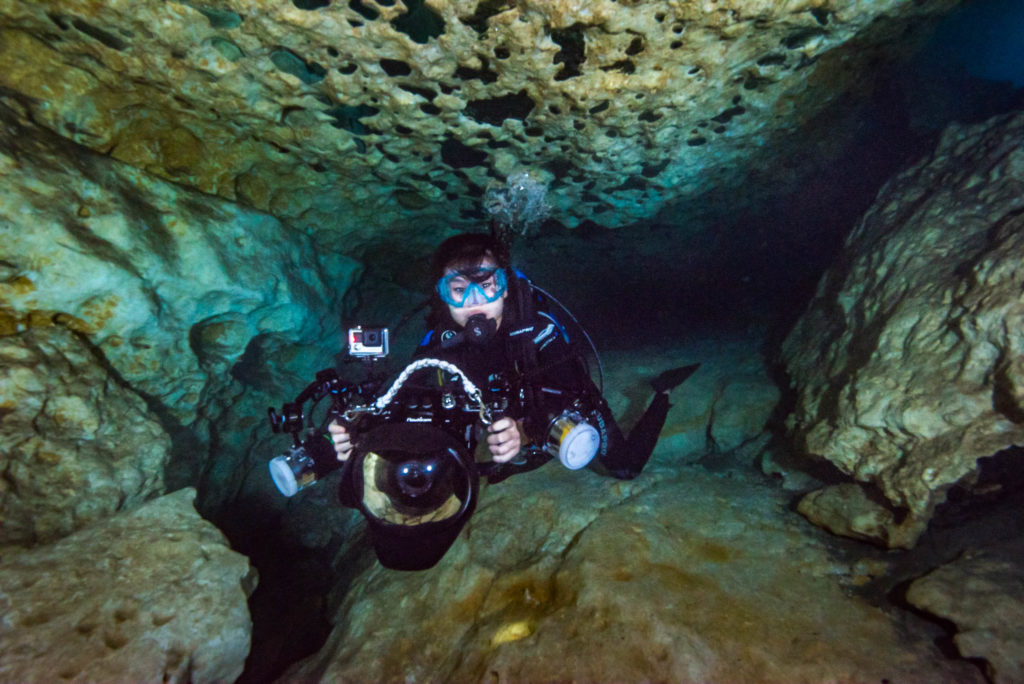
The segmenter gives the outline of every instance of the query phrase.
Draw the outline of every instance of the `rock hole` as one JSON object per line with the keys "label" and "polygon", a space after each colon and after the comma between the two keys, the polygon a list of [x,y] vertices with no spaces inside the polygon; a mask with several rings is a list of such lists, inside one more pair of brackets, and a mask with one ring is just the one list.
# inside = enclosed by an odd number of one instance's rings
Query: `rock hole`
{"label": "rock hole", "polygon": [[405,76],[411,74],[412,70],[409,64],[404,61],[384,58],[379,61],[379,64],[388,76],[394,77],[397,76]]}
{"label": "rock hole", "polygon": [[824,34],[823,30],[815,28],[807,28],[795,32],[783,39],[782,44],[788,49],[795,50],[803,47],[813,39]]}
{"label": "rock hole", "polygon": [[326,69],[316,62],[307,62],[291,51],[286,48],[278,47],[270,55],[270,59],[277,68],[297,78],[303,82],[310,85],[317,83],[322,80],[326,74]]}
{"label": "rock hole", "polygon": [[445,27],[444,19],[422,0],[403,0],[407,11],[391,21],[391,25],[396,30],[407,35],[410,39],[419,44],[426,44],[432,38],[436,38],[444,33]]}
{"label": "rock hole", "polygon": [[585,62],[585,31],[586,25],[579,23],[564,29],[553,29],[550,34],[553,41],[561,47],[554,57],[554,64],[562,64],[561,68],[555,76],[556,81],[566,80],[581,75],[581,65]]}
{"label": "rock hole", "polygon": [[407,84],[400,84],[399,88],[422,97],[428,101],[432,101],[437,96],[436,92],[428,88],[415,86]]}
{"label": "rock hole", "polygon": [[741,106],[734,106],[723,111],[711,119],[714,121],[721,124],[725,124],[735,117],[744,114],[747,110]]}
{"label": "rock hole", "polygon": [[442,113],[441,109],[431,103],[425,103],[420,105],[420,110],[424,113],[431,116],[437,116]]}
{"label": "rock hole", "polygon": [[644,51],[644,40],[638,36],[634,37],[629,46],[627,47],[626,52],[627,55],[634,56]]}
{"label": "rock hole", "polygon": [[512,4],[509,0],[483,0],[477,4],[474,14],[461,20],[464,24],[472,28],[480,35],[486,34],[488,28],[488,22],[489,18],[498,14],[511,8]]}
{"label": "rock hole", "polygon": [[72,25],[81,32],[96,40],[109,48],[119,51],[123,51],[128,48],[128,44],[116,36],[82,20],[77,18],[72,21]]}
{"label": "rock hole", "polygon": [[599,104],[589,109],[588,113],[592,115],[600,113],[607,110],[610,106],[610,103],[608,101],[604,101]]}
{"label": "rock hole", "polygon": [[822,7],[815,7],[809,10],[816,21],[823,26],[827,25],[829,21],[829,9]]}
{"label": "rock hole", "polygon": [[349,0],[349,8],[356,12],[366,19],[369,20],[374,20],[379,17],[379,13],[376,9],[366,6],[359,0]]}
{"label": "rock hole", "polygon": [[330,0],[292,0],[293,5],[300,10],[314,10],[331,5],[330,4]]}
{"label": "rock hole", "polygon": [[666,160],[656,163],[645,164],[641,172],[641,175],[646,178],[653,178],[659,175],[667,166],[669,164],[669,160]]}
{"label": "rock hole", "polygon": [[61,16],[51,12],[47,12],[47,17],[56,25],[62,30],[65,31],[69,30],[71,27],[69,23]]}
{"label": "rock hole", "polygon": [[525,135],[532,137],[538,137],[542,136],[544,131],[541,127],[536,126],[532,126],[525,129]]}
{"label": "rock hole", "polygon": [[329,56],[334,57],[338,57],[340,53],[337,49],[329,45],[326,49]]}
{"label": "rock hole", "polygon": [[704,138],[699,136],[697,137],[691,138],[687,140],[687,145],[692,147],[701,146],[707,143],[707,140]]}
{"label": "rock hole", "polygon": [[535,107],[535,103],[523,89],[517,93],[483,100],[474,100],[467,103],[465,111],[470,117],[479,122],[500,127],[506,119],[524,120]]}
{"label": "rock hole", "polygon": [[478,79],[484,83],[491,83],[497,80],[498,76],[495,72],[490,69],[487,60],[481,57],[483,64],[483,68],[478,70],[465,66],[459,66],[455,72],[455,76],[461,80],[466,81],[474,79]]}
{"label": "rock hole", "polygon": [[219,29],[234,29],[241,25],[243,18],[238,13],[228,10],[220,10],[201,6],[191,5],[195,9],[204,15],[212,28]]}
{"label": "rock hole", "polygon": [[498,46],[494,50],[494,54],[497,59],[502,60],[510,58],[510,52],[507,48]]}
{"label": "rock hole", "polygon": [[379,110],[368,105],[359,104],[355,106],[339,105],[324,111],[334,120],[329,123],[334,127],[345,130],[356,135],[362,135],[370,132],[360,119],[378,114]]}
{"label": "rock hole", "polygon": [[774,53],[772,54],[766,55],[757,60],[756,64],[760,66],[773,66],[785,64],[786,60],[785,55]]}
{"label": "rock hole", "polygon": [[354,63],[349,62],[343,66],[337,68],[338,72],[344,75],[350,75],[354,73],[358,70],[358,65]]}
{"label": "rock hole", "polygon": [[113,632],[105,632],[103,638],[105,646],[112,650],[119,650],[128,644],[130,640],[124,634]]}
{"label": "rock hole", "polygon": [[474,167],[484,165],[488,156],[486,152],[469,147],[455,138],[448,136],[441,145],[441,157],[443,162],[454,169]]}
{"label": "rock hole", "polygon": [[657,121],[662,118],[662,114],[652,111],[645,111],[638,116],[640,121],[652,123]]}
{"label": "rock hole", "polygon": [[244,55],[243,51],[234,43],[218,36],[211,39],[210,44],[224,58],[231,62],[239,61]]}

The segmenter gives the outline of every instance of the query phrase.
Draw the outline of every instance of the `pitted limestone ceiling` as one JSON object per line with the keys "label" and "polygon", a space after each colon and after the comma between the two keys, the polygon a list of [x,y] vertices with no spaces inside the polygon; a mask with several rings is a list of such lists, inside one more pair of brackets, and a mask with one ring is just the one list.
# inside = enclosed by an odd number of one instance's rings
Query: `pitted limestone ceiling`
{"label": "pitted limestone ceiling", "polygon": [[878,43],[898,44],[901,27],[950,8],[957,0],[454,0],[196,0],[186,3],[161,0],[0,0],[0,98],[32,119],[79,143],[161,176],[254,206],[310,229],[342,230],[355,244],[418,213],[420,222],[479,221],[481,189],[514,171],[531,168],[550,182],[554,216],[570,227],[587,218],[612,227],[653,215],[671,201],[699,198],[710,190],[740,186],[746,166],[769,157],[778,141],[791,135],[857,79]]}

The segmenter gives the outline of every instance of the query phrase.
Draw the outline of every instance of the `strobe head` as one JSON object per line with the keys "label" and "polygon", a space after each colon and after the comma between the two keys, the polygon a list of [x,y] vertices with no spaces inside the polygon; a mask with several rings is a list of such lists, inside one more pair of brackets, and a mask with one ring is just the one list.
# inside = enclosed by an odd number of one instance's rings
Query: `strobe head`
{"label": "strobe head", "polygon": [[275,411],[273,407],[268,407],[268,417],[272,430],[276,434],[284,432],[285,433],[296,434],[301,430],[304,424],[304,416],[301,405],[296,403],[287,403],[282,406],[280,415]]}

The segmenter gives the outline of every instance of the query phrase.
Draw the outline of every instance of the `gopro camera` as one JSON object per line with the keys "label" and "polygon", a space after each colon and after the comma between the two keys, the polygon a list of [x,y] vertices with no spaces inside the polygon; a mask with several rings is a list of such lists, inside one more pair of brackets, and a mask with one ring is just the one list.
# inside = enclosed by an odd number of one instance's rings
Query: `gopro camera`
{"label": "gopro camera", "polygon": [[384,358],[389,354],[388,331],[387,327],[367,327],[357,326],[348,330],[348,352],[350,356],[360,358]]}

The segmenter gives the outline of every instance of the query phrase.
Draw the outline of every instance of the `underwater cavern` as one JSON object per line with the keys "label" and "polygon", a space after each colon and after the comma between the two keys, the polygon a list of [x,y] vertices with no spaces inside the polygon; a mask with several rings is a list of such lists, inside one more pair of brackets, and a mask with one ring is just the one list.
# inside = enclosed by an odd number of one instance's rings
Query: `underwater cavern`
{"label": "underwater cavern", "polygon": [[[687,682],[1024,682],[1024,2],[1009,0],[0,0],[0,682]],[[678,388],[651,459],[633,480],[552,462],[494,483],[473,475],[474,507],[444,555],[421,570],[396,570],[381,563],[366,513],[338,502],[351,468],[335,466],[290,498],[279,492],[268,465],[294,445],[268,418],[332,368],[349,388],[376,376],[387,389],[423,339],[434,249],[447,237],[505,227],[511,265],[559,302],[598,352],[585,350],[612,413],[626,430],[639,420],[662,370],[701,364]],[[350,329],[389,330],[387,359],[352,358]],[[322,427],[333,393],[302,418]]]}

